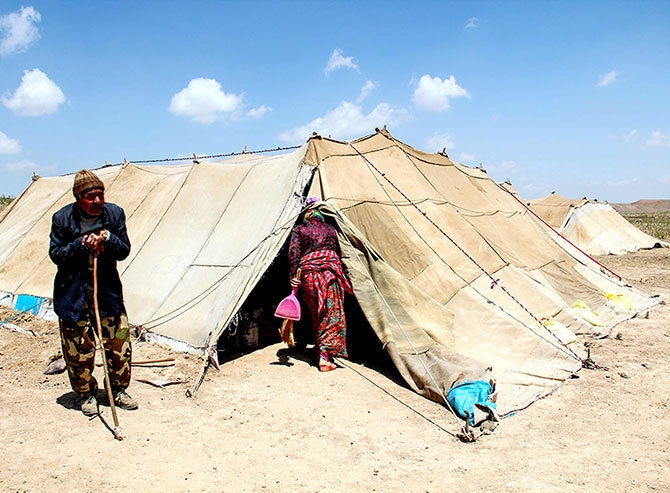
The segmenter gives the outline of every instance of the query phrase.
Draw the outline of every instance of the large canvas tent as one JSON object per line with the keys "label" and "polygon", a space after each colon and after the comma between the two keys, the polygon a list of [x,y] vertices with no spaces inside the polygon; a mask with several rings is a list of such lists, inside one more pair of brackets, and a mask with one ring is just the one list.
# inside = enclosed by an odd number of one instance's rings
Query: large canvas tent
{"label": "large canvas tent", "polygon": [[573,200],[552,192],[548,196],[528,201],[528,204],[535,213],[571,242],[590,255],[613,254],[617,255],[668,245],[638,229],[617,212],[610,204],[586,199]]}
{"label": "large canvas tent", "polygon": [[[338,226],[345,263],[363,314],[409,386],[425,396],[442,402],[447,391],[461,383],[495,377],[501,416],[522,408],[549,392],[581,366],[579,350],[565,344],[542,323],[550,319],[576,334],[605,334],[619,322],[658,302],[603,273],[588,256],[561,248],[549,235],[549,229],[481,170],[458,165],[443,154],[428,154],[403,144],[384,130],[348,143],[315,136],[294,152],[272,156],[245,155],[219,162],[197,162],[182,166],[141,166],[128,164],[96,170],[107,186],[106,199],[125,208],[132,245],[131,256],[120,265],[129,319],[148,336],[185,348],[210,351],[279,254],[300,212],[306,194],[325,199],[330,219]],[[32,183],[0,219],[0,291],[16,299],[22,293],[49,299],[55,270],[47,255],[51,214],[71,200],[71,175],[40,179]],[[611,300],[623,297],[630,303],[625,308]],[[596,318],[584,317],[585,306]]]}

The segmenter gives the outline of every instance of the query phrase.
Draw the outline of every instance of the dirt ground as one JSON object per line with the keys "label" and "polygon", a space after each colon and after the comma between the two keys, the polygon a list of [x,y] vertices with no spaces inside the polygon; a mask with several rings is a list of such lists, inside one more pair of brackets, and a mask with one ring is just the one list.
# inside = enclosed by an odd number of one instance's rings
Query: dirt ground
{"label": "dirt ground", "polygon": [[[103,405],[101,418],[88,419],[81,414],[78,400],[70,390],[66,374],[44,375],[42,370],[59,348],[57,325],[23,315],[10,322],[37,335],[0,329],[0,491],[269,491],[341,492],[395,491],[622,492],[670,491],[670,362],[670,305],[661,305],[616,327],[608,339],[592,340],[592,358],[608,370],[582,370],[549,396],[502,422],[495,432],[472,443],[463,443],[455,436],[461,425],[444,407],[425,399],[370,368],[348,363],[346,368],[321,374],[304,358],[288,356],[280,343],[227,362],[219,371],[210,370],[195,397],[185,396],[199,378],[202,359],[152,344],[134,343],[134,361],[174,358],[172,366],[135,367],[130,392],[141,405],[138,411],[117,411],[124,440],[113,439],[111,409]],[[670,250],[661,249],[599,259],[646,293],[670,299]],[[180,382],[158,387],[141,381]],[[0,307],[0,321],[15,313]]]}

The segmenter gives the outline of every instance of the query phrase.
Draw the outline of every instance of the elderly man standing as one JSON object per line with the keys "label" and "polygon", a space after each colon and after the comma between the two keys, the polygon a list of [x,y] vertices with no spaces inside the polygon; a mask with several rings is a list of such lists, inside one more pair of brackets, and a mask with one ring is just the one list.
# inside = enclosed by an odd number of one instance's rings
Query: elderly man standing
{"label": "elderly man standing", "polygon": [[115,405],[123,409],[137,409],[137,403],[125,392],[131,380],[131,347],[129,329],[123,299],[122,286],[116,263],[128,257],[130,250],[130,242],[126,231],[125,214],[122,208],[112,203],[105,203],[104,184],[95,173],[84,169],[74,175],[73,194],[77,201],[62,208],[53,215],[50,237],[49,255],[57,267],[53,293],[54,310],[59,318],[62,349],[72,389],[82,398],[81,410],[85,416],[98,415],[97,391],[99,386],[93,375],[95,360],[95,340],[96,320],[93,297],[93,259],[97,256],[97,284],[98,304],[107,366]]}

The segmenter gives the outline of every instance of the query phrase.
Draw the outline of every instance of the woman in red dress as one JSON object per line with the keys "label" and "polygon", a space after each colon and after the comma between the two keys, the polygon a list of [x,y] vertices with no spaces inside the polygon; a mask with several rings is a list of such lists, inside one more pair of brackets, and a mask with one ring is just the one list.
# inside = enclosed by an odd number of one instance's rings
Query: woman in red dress
{"label": "woman in red dress", "polygon": [[[301,286],[302,297],[310,312],[314,334],[319,355],[319,371],[330,371],[335,369],[334,357],[347,357],[346,340],[346,323],[343,303],[345,294],[352,294],[352,288],[344,273],[340,257],[340,250],[336,229],[325,221],[319,209],[319,202],[315,199],[307,199],[308,208],[305,212],[302,224],[297,225],[292,232],[289,244],[289,271],[291,278],[291,287]],[[297,268],[301,268],[301,279],[296,279]]]}

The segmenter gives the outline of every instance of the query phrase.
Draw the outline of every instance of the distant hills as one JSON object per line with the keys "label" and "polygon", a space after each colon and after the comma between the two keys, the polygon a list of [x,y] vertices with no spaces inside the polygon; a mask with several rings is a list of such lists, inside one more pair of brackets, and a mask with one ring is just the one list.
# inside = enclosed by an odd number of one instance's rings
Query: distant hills
{"label": "distant hills", "polygon": [[662,212],[670,212],[670,200],[658,200],[642,199],[635,202],[627,204],[618,204],[612,203],[610,204],[620,215],[641,214],[652,214]]}

